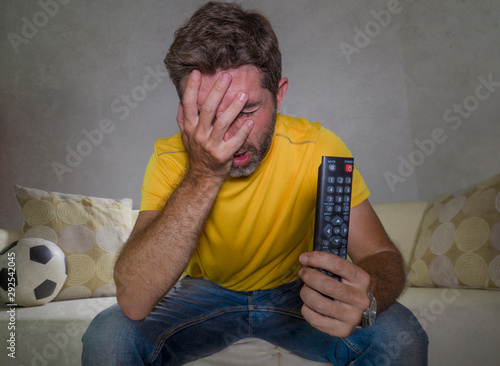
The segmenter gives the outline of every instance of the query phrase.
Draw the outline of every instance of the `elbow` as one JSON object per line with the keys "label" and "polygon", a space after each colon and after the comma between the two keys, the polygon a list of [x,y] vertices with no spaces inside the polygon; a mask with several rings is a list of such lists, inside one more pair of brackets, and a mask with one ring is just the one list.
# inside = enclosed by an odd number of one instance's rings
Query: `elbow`
{"label": "elbow", "polygon": [[136,321],[140,321],[146,318],[149,314],[152,311],[143,307],[144,306],[136,305],[139,303],[127,297],[122,293],[118,293],[118,290],[116,296],[118,305],[125,316],[131,320]]}
{"label": "elbow", "polygon": [[152,309],[147,308],[144,306],[144,302],[133,289],[133,284],[130,280],[129,274],[120,269],[117,264],[115,264],[114,273],[114,280],[116,287],[116,299],[119,306],[124,315],[131,320],[138,321],[142,320],[148,316]]}

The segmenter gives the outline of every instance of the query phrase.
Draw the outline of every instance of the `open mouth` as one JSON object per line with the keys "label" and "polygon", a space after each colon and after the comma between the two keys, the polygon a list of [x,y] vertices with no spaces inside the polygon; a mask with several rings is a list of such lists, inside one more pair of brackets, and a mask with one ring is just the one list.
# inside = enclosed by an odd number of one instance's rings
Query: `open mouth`
{"label": "open mouth", "polygon": [[241,166],[245,165],[249,162],[250,158],[250,153],[251,152],[247,151],[246,152],[234,154],[233,157],[233,164],[237,166]]}

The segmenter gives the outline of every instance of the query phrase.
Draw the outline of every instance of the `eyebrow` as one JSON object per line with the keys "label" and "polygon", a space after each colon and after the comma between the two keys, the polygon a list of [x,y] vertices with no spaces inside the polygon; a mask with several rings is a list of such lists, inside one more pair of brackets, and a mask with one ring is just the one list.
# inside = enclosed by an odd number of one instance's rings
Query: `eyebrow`
{"label": "eyebrow", "polygon": [[[256,101],[247,101],[247,102],[242,109],[242,110],[246,110],[251,109],[256,107],[260,107],[260,105],[261,105],[265,102],[266,98],[263,98],[263,99]],[[200,112],[200,108],[198,108],[198,113]]]}
{"label": "eyebrow", "polygon": [[247,101],[247,102],[243,108],[244,109],[250,109],[261,105],[264,101],[265,100],[261,100],[259,101],[251,102]]}

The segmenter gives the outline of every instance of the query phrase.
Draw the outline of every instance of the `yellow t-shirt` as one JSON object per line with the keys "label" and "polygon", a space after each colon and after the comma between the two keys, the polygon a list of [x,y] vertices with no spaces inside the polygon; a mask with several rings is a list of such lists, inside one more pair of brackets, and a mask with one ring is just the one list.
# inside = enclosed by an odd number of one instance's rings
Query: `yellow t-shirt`
{"label": "yellow t-shirt", "polygon": [[[274,288],[297,279],[300,266],[298,259],[301,253],[312,250],[314,230],[314,218],[318,169],[323,155],[351,157],[351,153],[337,135],[315,123],[305,120],[278,114],[273,142],[268,153],[254,173],[246,178],[225,178],[195,250],[185,272],[192,277],[202,277],[232,290],[245,291]],[[161,210],[168,198],[180,181],[188,160],[180,135],[160,139],[155,143],[155,150],[147,167],[142,188],[141,210]],[[355,206],[368,198],[369,192],[357,168],[354,169],[351,206]]]}

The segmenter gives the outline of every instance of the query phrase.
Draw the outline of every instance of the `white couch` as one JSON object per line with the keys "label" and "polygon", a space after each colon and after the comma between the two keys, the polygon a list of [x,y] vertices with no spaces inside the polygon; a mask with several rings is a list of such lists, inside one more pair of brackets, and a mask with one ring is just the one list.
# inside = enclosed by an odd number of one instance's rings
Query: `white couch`
{"label": "white couch", "polygon": [[[398,300],[410,309],[421,322],[429,337],[429,365],[498,365],[500,358],[500,292],[473,289],[419,288],[409,287]],[[114,297],[54,302],[39,307],[16,309],[15,318],[10,317],[5,306],[0,309],[0,365],[80,365],[81,347],[81,337],[89,323],[98,312],[116,302]],[[319,363],[306,361],[280,348],[256,339],[245,339],[220,352],[205,359],[190,364],[193,365],[322,365]],[[407,262],[410,260],[416,241],[417,234],[427,202],[374,203],[375,209],[390,236],[401,250]],[[15,324],[16,360],[9,358],[6,345],[10,335],[9,324],[13,320]],[[19,238],[22,232],[0,229],[0,249]]]}

